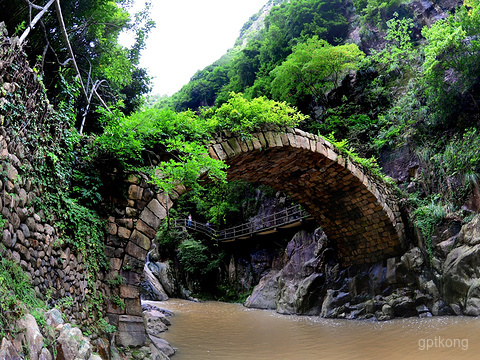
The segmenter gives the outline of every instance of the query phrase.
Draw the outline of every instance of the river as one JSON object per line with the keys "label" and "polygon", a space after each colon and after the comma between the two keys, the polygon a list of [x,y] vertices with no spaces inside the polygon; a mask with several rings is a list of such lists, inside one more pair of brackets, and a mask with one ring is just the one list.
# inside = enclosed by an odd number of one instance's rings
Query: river
{"label": "river", "polygon": [[480,359],[480,319],[468,317],[440,317],[399,319],[383,322],[325,319],[313,316],[289,316],[266,310],[249,309],[240,304],[213,302],[198,303],[175,299],[162,302],[148,302],[157,306],[174,312],[169,329],[163,336],[172,346],[178,349],[172,360],[196,360],[211,359],[234,360],[256,359],[260,360],[297,359],[305,360],[334,359],[386,359],[390,360],[403,359]]}

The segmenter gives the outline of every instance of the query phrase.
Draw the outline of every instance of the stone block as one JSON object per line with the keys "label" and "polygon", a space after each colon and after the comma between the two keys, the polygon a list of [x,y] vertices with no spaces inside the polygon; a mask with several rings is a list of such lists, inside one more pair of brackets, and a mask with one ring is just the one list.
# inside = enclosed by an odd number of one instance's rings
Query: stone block
{"label": "stone block", "polygon": [[117,233],[117,225],[114,223],[109,222],[106,226],[107,233],[111,235],[116,235]]}
{"label": "stone block", "polygon": [[116,271],[120,270],[122,264],[122,260],[118,258],[111,258],[109,259],[110,269],[112,270],[116,270]]}
{"label": "stone block", "polygon": [[156,230],[147,225],[146,223],[141,220],[138,220],[136,224],[136,229],[147,236],[148,238],[153,239],[156,235]]}
{"label": "stone block", "polygon": [[140,286],[142,279],[142,275],[138,273],[130,271],[122,270],[120,273],[120,274],[125,280],[125,284],[133,285],[136,286]]}
{"label": "stone block", "polygon": [[127,246],[126,251],[126,253],[134,257],[139,260],[143,260],[143,262],[146,258],[147,252],[147,250],[142,249],[142,248],[130,241]]}
{"label": "stone block", "polygon": [[125,299],[134,299],[139,298],[139,291],[138,287],[129,285],[122,284],[124,285],[120,285],[120,296]]}
{"label": "stone block", "polygon": [[220,144],[216,144],[212,146],[216,155],[216,157],[213,157],[219,160],[225,160],[227,159],[227,155],[224,150]]}
{"label": "stone block", "polygon": [[140,186],[133,184],[129,186],[127,197],[128,195],[128,199],[136,200],[140,200],[141,199],[143,194],[143,190]]}
{"label": "stone block", "polygon": [[118,230],[118,236],[123,239],[129,239],[132,232],[128,229],[124,227],[119,227]]}
{"label": "stone block", "polygon": [[122,269],[135,272],[139,274],[142,274],[145,261],[140,260],[127,254],[126,253],[123,264]]}
{"label": "stone block", "polygon": [[147,236],[136,230],[134,230],[131,236],[130,241],[137,245],[143,249],[148,251],[151,247],[151,241]]}
{"label": "stone block", "polygon": [[154,229],[158,229],[161,223],[161,219],[159,218],[147,207],[142,212],[140,216],[140,220],[144,222],[149,226]]}
{"label": "stone block", "polygon": [[147,208],[153,212],[155,216],[162,220],[167,216],[167,213],[165,208],[157,199],[153,199],[148,203]]}

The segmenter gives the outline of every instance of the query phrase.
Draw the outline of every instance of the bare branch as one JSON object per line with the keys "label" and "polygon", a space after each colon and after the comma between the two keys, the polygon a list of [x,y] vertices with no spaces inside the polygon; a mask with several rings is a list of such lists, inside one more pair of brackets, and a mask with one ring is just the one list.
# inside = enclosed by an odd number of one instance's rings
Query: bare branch
{"label": "bare branch", "polygon": [[19,44],[21,45],[30,32],[31,30],[41,18],[51,5],[52,5],[55,0],[50,0],[35,17],[30,23],[26,30],[24,32],[21,36],[19,40]]}

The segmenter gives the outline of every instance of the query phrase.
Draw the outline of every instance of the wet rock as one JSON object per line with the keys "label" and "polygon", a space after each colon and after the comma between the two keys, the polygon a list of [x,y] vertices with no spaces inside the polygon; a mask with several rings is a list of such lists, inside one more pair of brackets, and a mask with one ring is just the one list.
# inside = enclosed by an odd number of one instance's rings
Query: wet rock
{"label": "wet rock", "polygon": [[144,279],[142,283],[142,286],[145,291],[146,292],[142,294],[142,298],[146,300],[163,301],[167,300],[169,298],[158,278],[156,277],[150,269],[149,264],[145,264],[144,269]]}
{"label": "wet rock", "polygon": [[167,356],[162,352],[152,343],[150,346],[150,359],[153,360],[169,360],[169,357]]}
{"label": "wet rock", "polygon": [[453,308],[454,303],[461,309],[462,308],[470,288],[475,281],[480,278],[480,269],[478,265],[480,262],[480,245],[476,245],[472,247],[464,245],[454,249],[449,253],[445,262],[443,265],[443,278],[444,282],[443,287],[444,300]]}
{"label": "wet rock", "polygon": [[376,310],[376,308],[375,301],[372,299],[365,301],[365,307],[364,305],[365,313],[368,314],[374,314]]}
{"label": "wet rock", "polygon": [[395,297],[388,302],[388,303],[394,310],[395,317],[409,317],[417,315],[415,302],[411,298],[407,296],[398,296],[400,297]]}
{"label": "wet rock", "polygon": [[384,304],[382,307],[382,313],[389,319],[393,319],[395,316],[395,312],[393,308],[389,305],[388,304]]}
{"label": "wet rock", "polygon": [[465,308],[465,313],[466,315],[475,316],[479,316],[480,314],[480,279],[478,279],[473,282],[468,291],[466,299]]}
{"label": "wet rock", "polygon": [[251,295],[246,300],[244,305],[249,308],[268,309],[274,309],[277,307],[276,303],[277,293],[279,288],[278,279],[278,271],[271,270],[266,276],[262,277],[258,285],[254,289]]}
{"label": "wet rock", "polygon": [[432,307],[432,314],[435,316],[441,316],[450,315],[454,315],[454,313],[452,309],[442,300],[437,300]]}
{"label": "wet rock", "polygon": [[296,294],[295,306],[294,306],[296,314],[312,315],[316,315],[320,314],[322,306],[321,297],[320,295],[323,289],[323,286],[325,282],[325,278],[323,274],[314,273],[309,276],[301,281],[299,284]]}
{"label": "wet rock", "polygon": [[157,262],[153,263],[151,262],[147,264],[150,270],[153,274],[159,281],[167,295],[171,297],[175,294],[175,281],[173,277],[172,272],[168,263],[169,262]]}
{"label": "wet rock", "polygon": [[163,339],[154,336],[150,336],[150,338],[155,347],[159,350],[165,355],[169,357],[175,354],[175,351],[167,341]]}
{"label": "wet rock", "polygon": [[295,314],[295,302],[297,299],[297,295],[298,283],[291,281],[289,281],[283,284],[280,284],[278,295],[277,308],[277,312],[283,314]]}
{"label": "wet rock", "polygon": [[155,310],[143,312],[143,316],[145,327],[147,334],[154,336],[158,336],[160,334],[164,332],[168,329],[166,324],[162,321],[161,317],[165,315]]}
{"label": "wet rock", "polygon": [[402,263],[404,264],[407,270],[407,271],[420,272],[421,272],[423,266],[425,261],[422,253],[420,249],[421,248],[416,247],[406,252],[401,258]]}
{"label": "wet rock", "polygon": [[338,291],[329,289],[325,298],[322,305],[321,314],[322,317],[327,318],[335,317],[335,314],[339,312],[335,310],[350,301],[350,294],[348,293]]}

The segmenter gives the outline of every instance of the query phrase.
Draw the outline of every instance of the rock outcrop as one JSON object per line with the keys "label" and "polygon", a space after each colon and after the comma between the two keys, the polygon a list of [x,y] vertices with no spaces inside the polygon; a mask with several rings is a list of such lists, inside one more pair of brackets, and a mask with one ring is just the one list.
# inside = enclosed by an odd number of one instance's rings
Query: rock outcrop
{"label": "rock outcrop", "polygon": [[[373,318],[384,320],[400,317],[463,314],[463,315],[480,316],[480,215],[476,215],[472,221],[460,228],[456,219],[441,226],[436,230],[434,255],[430,256],[423,246],[413,247],[400,257],[391,258],[384,262],[369,265],[341,268],[328,245],[328,241],[319,228],[313,234],[302,231],[296,234],[288,244],[281,260],[275,259],[277,266],[261,279],[245,303],[247,307],[275,309],[280,313],[289,314],[305,314],[318,315],[328,318]],[[278,269],[278,263],[282,264]]]}

